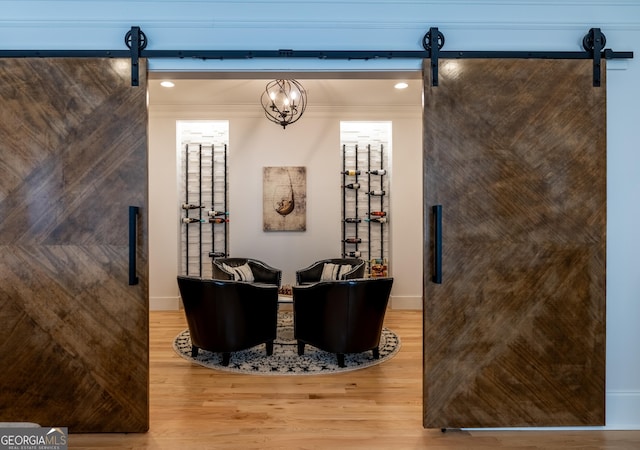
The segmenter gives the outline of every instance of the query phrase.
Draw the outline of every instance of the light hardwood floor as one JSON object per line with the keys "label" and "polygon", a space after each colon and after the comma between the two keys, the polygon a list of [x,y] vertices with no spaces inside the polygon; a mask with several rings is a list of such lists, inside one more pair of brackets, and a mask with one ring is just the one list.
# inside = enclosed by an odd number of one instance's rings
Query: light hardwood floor
{"label": "light hardwood floor", "polygon": [[150,357],[150,431],[143,434],[70,434],[69,449],[385,449],[640,449],[640,431],[510,431],[454,431],[426,430],[422,428],[422,390],[421,375],[422,353],[422,323],[420,311],[391,311],[386,316],[385,325],[401,336],[402,348],[392,360],[367,369],[328,376],[254,376],[219,372],[193,365],[175,354],[171,345],[174,337],[187,326],[182,312],[151,312]]}

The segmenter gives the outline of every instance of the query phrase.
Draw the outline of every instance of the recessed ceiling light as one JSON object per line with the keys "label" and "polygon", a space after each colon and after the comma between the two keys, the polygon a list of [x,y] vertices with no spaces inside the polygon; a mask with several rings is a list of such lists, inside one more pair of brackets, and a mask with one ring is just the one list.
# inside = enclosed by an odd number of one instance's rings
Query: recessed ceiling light
{"label": "recessed ceiling light", "polygon": [[394,87],[397,89],[405,89],[409,86],[408,85],[406,82],[399,82],[394,85]]}
{"label": "recessed ceiling light", "polygon": [[159,84],[164,87],[173,87],[176,85],[173,82],[169,81],[163,81]]}

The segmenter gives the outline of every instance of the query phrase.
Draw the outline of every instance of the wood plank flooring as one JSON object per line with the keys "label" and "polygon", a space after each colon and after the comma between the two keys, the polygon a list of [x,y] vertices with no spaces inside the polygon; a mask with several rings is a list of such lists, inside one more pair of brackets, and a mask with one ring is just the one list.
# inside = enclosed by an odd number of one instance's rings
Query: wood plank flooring
{"label": "wood plank flooring", "polygon": [[422,313],[417,311],[397,311],[389,310],[384,323],[401,337],[402,347],[398,355],[388,362],[363,370],[328,376],[255,376],[218,372],[191,364],[176,355],[171,346],[174,337],[187,326],[182,312],[150,312],[150,431],[142,434],[70,434],[69,449],[385,449],[640,449],[640,431],[552,431],[538,432],[455,431],[425,430],[422,426]]}

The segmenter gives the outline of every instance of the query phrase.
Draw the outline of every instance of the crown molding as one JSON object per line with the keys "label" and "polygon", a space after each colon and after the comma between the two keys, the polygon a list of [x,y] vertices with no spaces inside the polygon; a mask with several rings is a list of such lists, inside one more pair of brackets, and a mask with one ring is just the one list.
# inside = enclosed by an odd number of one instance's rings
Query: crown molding
{"label": "crown molding", "polygon": [[[149,107],[149,117],[180,120],[225,120],[241,118],[252,118],[265,117],[259,104],[250,106],[246,105],[157,105]],[[322,106],[308,107],[303,118],[314,118],[318,119],[335,118],[339,120],[374,120],[410,119],[422,117],[422,108],[418,106],[397,106],[382,105],[378,106]]]}

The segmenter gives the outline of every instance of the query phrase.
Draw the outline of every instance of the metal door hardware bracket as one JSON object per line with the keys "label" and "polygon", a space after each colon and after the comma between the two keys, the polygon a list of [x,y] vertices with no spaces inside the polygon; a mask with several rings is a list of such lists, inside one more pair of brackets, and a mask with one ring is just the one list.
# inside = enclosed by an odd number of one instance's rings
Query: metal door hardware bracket
{"label": "metal door hardware bracket", "polygon": [[437,27],[431,27],[429,32],[426,33],[423,39],[423,46],[430,56],[430,63],[432,75],[431,86],[438,86],[438,61],[439,51],[444,45],[445,39],[443,34],[439,31]]}
{"label": "metal door hardware bracket", "polygon": [[164,58],[213,60],[264,58],[302,58],[326,60],[334,59],[349,60],[401,59],[414,58],[431,59],[432,86],[438,86],[438,63],[440,59],[484,58],[571,59],[593,59],[594,86],[600,86],[601,74],[601,59],[630,59],[634,57],[633,52],[615,52],[609,49],[604,49],[606,39],[599,28],[592,28],[583,40],[584,51],[574,52],[491,51],[442,51],[445,41],[444,35],[435,27],[431,27],[424,37],[422,42],[424,50],[397,51],[383,50],[375,51],[341,50],[337,51],[280,49],[272,50],[147,50],[148,39],[138,26],[132,26],[125,36],[124,41],[129,50],[0,50],[0,58],[52,57],[101,58],[131,58],[131,77],[132,86],[139,86],[139,69],[138,62],[140,58]]}
{"label": "metal door hardware bracket", "polygon": [[[583,47],[585,51],[591,54],[593,59],[593,87],[601,87],[601,62],[602,52],[606,43],[606,38],[604,34],[602,34],[600,28],[591,28],[587,34],[583,37]],[[605,59],[606,57],[606,53],[610,50],[605,50]]]}
{"label": "metal door hardware bracket", "polygon": [[610,49],[605,49],[606,38],[599,28],[591,28],[582,41],[584,51],[578,52],[556,52],[518,51],[441,51],[445,41],[443,34],[436,27],[432,27],[425,35],[423,39],[423,46],[427,53],[426,57],[431,60],[431,86],[438,86],[438,59],[488,58],[531,59],[593,59],[593,87],[601,87],[601,59],[612,59],[633,58],[633,52],[615,52]]}
{"label": "metal door hardware bracket", "polygon": [[126,34],[124,39],[127,46],[130,50],[131,56],[131,86],[139,86],[139,60],[141,51],[145,49],[147,45],[146,35],[140,30],[140,27],[132,26],[130,30]]}

